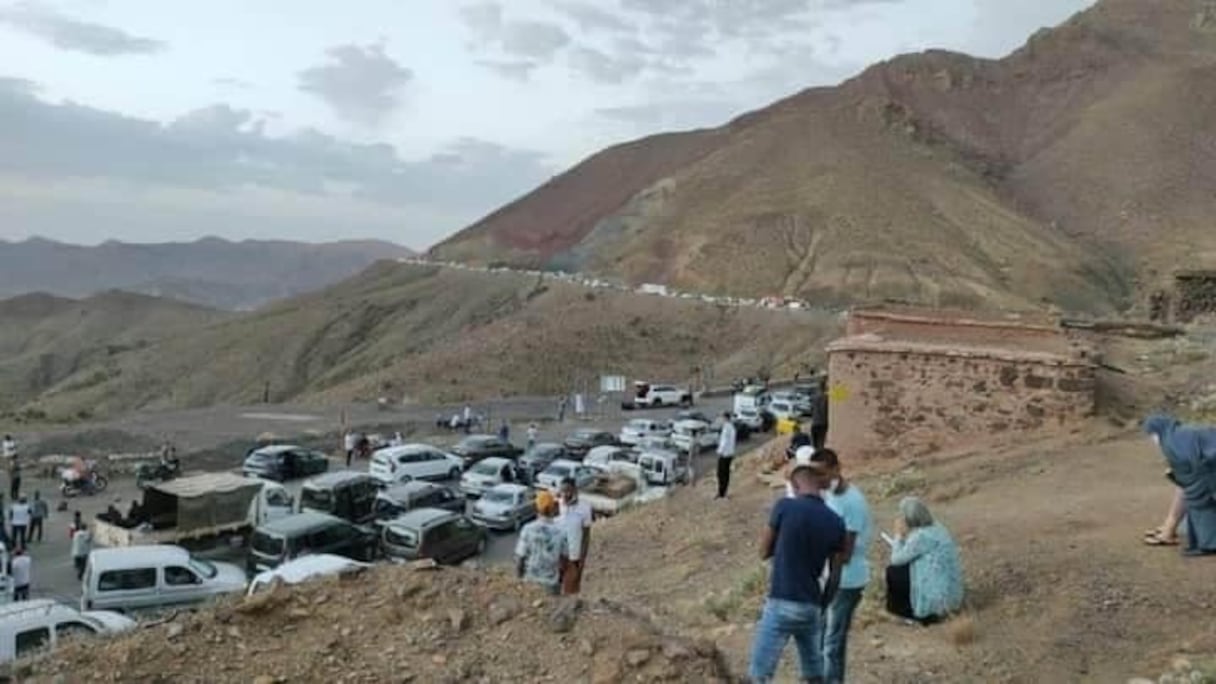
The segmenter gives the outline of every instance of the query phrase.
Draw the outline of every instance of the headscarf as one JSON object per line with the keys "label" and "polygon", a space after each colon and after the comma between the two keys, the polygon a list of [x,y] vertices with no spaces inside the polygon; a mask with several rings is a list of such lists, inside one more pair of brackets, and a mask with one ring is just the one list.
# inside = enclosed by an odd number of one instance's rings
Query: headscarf
{"label": "headscarf", "polygon": [[1213,498],[1216,494],[1216,429],[1205,427],[1184,426],[1176,418],[1166,415],[1155,415],[1145,420],[1144,431],[1148,434],[1157,436],[1161,451],[1170,466],[1174,481],[1183,491],[1189,505],[1211,506]]}
{"label": "headscarf", "polygon": [[549,517],[557,507],[557,503],[556,499],[552,493],[546,490],[541,490],[537,495],[535,501],[535,505],[538,515]]}
{"label": "headscarf", "polygon": [[928,527],[934,524],[934,519],[928,508],[919,498],[910,496],[904,498],[900,501],[899,508],[901,515],[910,528]]}

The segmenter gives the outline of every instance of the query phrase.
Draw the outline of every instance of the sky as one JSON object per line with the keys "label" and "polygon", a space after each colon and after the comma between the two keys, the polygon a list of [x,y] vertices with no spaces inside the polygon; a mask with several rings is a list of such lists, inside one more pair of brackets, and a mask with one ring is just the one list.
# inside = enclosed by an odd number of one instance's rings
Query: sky
{"label": "sky", "polygon": [[19,240],[35,235],[73,243],[179,241],[208,236],[316,241],[380,238],[422,250],[606,146],[662,131],[715,126],[807,87],[834,84],[894,55],[936,47],[996,58],[1013,50],[1038,28],[1058,24],[1094,0],[455,0],[173,0],[0,0],[0,239]]}

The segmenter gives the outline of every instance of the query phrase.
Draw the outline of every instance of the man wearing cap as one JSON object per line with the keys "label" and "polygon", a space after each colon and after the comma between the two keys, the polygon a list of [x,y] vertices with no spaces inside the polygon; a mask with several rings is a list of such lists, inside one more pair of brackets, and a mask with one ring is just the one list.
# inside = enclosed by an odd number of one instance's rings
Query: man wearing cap
{"label": "man wearing cap", "polygon": [[797,467],[811,466],[816,450],[813,446],[807,445],[798,448],[795,452],[792,462],[787,463],[786,468],[786,498],[795,498],[797,495],[792,479],[792,473]]}
{"label": "man wearing cap", "polygon": [[551,492],[541,491],[536,498],[537,519],[522,527],[515,551],[517,566],[517,575],[527,581],[541,585],[550,593],[555,595],[559,593],[562,567],[568,559],[568,534],[553,521],[559,506]]}

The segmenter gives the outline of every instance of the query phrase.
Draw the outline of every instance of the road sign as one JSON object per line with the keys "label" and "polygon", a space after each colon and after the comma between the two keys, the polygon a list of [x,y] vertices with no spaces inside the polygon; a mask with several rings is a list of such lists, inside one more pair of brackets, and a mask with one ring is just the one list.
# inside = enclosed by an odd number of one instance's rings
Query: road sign
{"label": "road sign", "polygon": [[605,393],[612,392],[624,392],[626,388],[626,380],[625,376],[606,376],[601,376],[600,383],[600,391]]}

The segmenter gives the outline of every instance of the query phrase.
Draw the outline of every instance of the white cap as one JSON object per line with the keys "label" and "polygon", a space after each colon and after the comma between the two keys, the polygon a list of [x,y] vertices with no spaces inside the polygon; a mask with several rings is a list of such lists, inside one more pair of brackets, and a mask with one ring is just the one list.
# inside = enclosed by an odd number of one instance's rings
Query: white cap
{"label": "white cap", "polygon": [[795,453],[794,460],[797,465],[810,465],[812,458],[816,452],[814,447],[809,445],[798,448]]}

